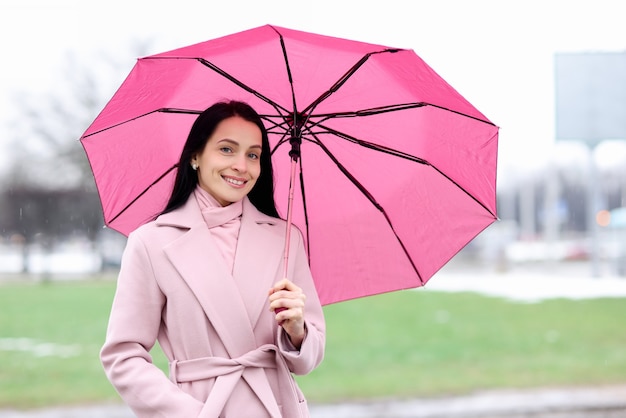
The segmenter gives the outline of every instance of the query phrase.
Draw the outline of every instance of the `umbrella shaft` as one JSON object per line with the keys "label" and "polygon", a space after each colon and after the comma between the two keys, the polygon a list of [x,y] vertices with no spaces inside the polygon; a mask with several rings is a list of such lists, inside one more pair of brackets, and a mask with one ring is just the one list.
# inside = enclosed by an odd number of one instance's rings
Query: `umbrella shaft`
{"label": "umbrella shaft", "polygon": [[285,246],[284,251],[284,258],[283,262],[284,266],[284,273],[283,277],[287,279],[290,240],[292,220],[292,212],[294,189],[295,180],[296,174],[297,162],[297,158],[291,158],[291,168],[289,188],[288,199],[288,204],[286,224]]}

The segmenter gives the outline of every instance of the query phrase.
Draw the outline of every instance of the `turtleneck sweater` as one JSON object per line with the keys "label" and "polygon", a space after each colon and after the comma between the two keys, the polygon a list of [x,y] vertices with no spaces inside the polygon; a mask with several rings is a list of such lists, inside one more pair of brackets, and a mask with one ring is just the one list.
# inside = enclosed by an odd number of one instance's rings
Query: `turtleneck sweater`
{"label": "turtleneck sweater", "polygon": [[197,185],[194,194],[206,224],[215,240],[216,244],[224,259],[231,273],[233,272],[235,254],[240,227],[243,204],[242,200],[234,202],[227,206],[221,206],[217,200],[209,193]]}

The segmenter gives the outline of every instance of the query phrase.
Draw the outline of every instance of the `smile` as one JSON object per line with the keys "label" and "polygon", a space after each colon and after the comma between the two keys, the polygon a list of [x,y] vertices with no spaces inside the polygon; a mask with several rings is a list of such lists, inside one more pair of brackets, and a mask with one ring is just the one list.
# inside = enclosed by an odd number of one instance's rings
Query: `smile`
{"label": "smile", "polygon": [[229,183],[236,186],[241,186],[245,184],[247,182],[245,181],[236,179],[228,177],[223,177],[224,180]]}

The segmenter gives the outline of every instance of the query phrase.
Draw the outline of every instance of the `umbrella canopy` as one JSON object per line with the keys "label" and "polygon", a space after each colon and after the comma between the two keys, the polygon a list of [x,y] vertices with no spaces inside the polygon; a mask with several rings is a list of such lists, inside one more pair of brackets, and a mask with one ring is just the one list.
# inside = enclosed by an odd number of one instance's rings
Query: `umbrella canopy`
{"label": "umbrella canopy", "polygon": [[276,186],[275,198],[280,215],[286,218],[291,166],[289,138],[296,137],[300,151],[291,218],[305,236],[310,265],[323,304],[422,285],[471,240],[496,219],[496,168],[498,129],[411,50],[358,42],[267,25],[224,37],[139,59],[117,92],[81,138],[93,170],[107,225],[125,235],[154,217],[164,207],[172,187],[179,155],[191,125],[199,113],[218,100],[231,99],[248,102],[262,115],[269,133]]}

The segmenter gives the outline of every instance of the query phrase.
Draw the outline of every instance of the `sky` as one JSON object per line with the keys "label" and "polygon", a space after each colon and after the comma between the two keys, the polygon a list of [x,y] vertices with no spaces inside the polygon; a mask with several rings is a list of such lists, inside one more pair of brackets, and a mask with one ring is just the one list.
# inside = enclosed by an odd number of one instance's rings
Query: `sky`
{"label": "sky", "polygon": [[[304,2],[292,0],[167,1],[157,0],[96,1],[86,0],[0,0],[0,50],[2,57],[0,72],[0,143],[4,161],[11,156],[7,143],[6,126],[10,118],[18,117],[12,98],[16,93],[52,90],[66,75],[62,71],[68,52],[85,61],[99,53],[127,55],[129,42],[150,41],[156,53],[267,24],[389,46],[412,49],[459,92],[500,128],[499,171],[532,169],[553,158],[555,152],[566,153],[566,148],[554,148],[554,54],[561,52],[626,52],[626,37],[621,0],[470,0],[319,0]],[[127,57],[129,71],[134,63],[134,57]]]}

